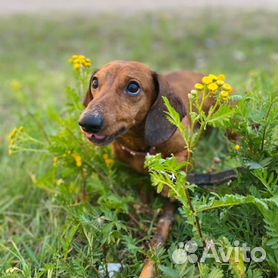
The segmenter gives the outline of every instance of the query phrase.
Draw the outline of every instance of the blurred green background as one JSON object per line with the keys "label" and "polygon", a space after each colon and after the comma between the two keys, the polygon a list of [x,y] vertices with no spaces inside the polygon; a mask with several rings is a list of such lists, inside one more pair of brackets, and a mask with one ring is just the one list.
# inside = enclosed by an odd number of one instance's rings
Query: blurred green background
{"label": "blurred green background", "polygon": [[238,13],[238,11],[218,9],[204,10],[200,9],[192,13],[186,12],[161,12],[120,16],[114,14],[92,15],[67,15],[63,14],[43,15],[30,15],[4,16],[0,17],[0,102],[1,132],[3,141],[6,133],[15,125],[17,112],[21,109],[14,101],[13,85],[16,81],[20,82],[25,89],[24,97],[29,99],[34,105],[39,104],[42,110],[47,106],[54,105],[58,107],[63,105],[64,88],[70,83],[69,73],[71,69],[66,61],[73,54],[83,54],[91,58],[96,68],[112,60],[120,59],[141,61],[149,65],[155,70],[163,72],[179,69],[187,69],[205,72],[225,73],[232,82],[244,81],[250,71],[262,70],[266,69],[271,72],[277,59],[275,51],[276,41],[276,24],[275,14],[265,11]]}

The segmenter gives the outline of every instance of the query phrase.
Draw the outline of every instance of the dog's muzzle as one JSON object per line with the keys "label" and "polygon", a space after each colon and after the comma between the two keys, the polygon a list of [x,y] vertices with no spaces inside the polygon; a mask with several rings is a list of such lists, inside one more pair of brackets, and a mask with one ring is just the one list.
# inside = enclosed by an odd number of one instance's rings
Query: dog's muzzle
{"label": "dog's muzzle", "polygon": [[94,115],[86,114],[81,119],[79,122],[79,124],[83,131],[87,133],[96,134],[102,130],[104,124],[104,120],[102,116],[99,114]]}

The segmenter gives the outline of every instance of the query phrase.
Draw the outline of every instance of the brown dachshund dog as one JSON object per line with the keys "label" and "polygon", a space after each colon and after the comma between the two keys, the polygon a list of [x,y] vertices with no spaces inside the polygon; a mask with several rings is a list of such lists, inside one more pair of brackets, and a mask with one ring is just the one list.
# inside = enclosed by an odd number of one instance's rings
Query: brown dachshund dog
{"label": "brown dachshund dog", "polygon": [[[165,112],[168,111],[161,96],[166,96],[172,105],[179,114],[185,127],[190,126],[190,118],[187,112],[189,103],[188,95],[196,82],[201,82],[202,74],[189,71],[183,71],[175,72],[164,75],[157,74],[144,64],[138,62],[128,61],[115,61],[108,64],[97,71],[91,77],[89,89],[84,100],[85,109],[80,118],[79,124],[89,141],[101,146],[113,143],[113,152],[116,157],[127,164],[140,173],[148,173],[144,166],[144,161],[147,153],[161,153],[164,158],[174,154],[178,161],[185,161],[187,154],[184,141],[179,131],[167,120]],[[209,176],[203,176],[201,179],[204,184],[209,184],[213,179]],[[208,110],[211,103],[205,104],[205,110]]]}
{"label": "brown dachshund dog", "polygon": [[[85,109],[80,118],[79,125],[89,141],[102,146],[113,142],[113,149],[114,155],[140,173],[147,173],[144,164],[146,153],[161,153],[164,158],[174,154],[178,161],[186,160],[187,152],[183,138],[179,131],[167,120],[165,112],[167,111],[162,96],[167,97],[172,106],[179,114],[185,128],[190,127],[189,106],[189,100],[188,96],[195,83],[201,82],[203,74],[187,71],[182,71],[161,75],[156,73],[142,63],[123,61],[115,61],[105,66],[92,75],[88,91],[84,100]],[[156,232],[151,243],[152,249],[165,244],[175,217],[176,204],[169,203],[166,207],[157,227]],[[232,170],[218,174],[188,175],[188,181],[200,185],[218,184],[236,177]],[[155,277],[155,268],[152,259],[147,259],[140,277]],[[168,197],[168,187],[161,192],[164,197]],[[212,103],[207,102],[204,107],[207,112]]]}

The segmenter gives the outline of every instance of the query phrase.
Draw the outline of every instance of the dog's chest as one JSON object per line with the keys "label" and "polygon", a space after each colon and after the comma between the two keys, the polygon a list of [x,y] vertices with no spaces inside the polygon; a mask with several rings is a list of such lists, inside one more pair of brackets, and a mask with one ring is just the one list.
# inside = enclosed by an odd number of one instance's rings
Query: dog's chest
{"label": "dog's chest", "polygon": [[120,144],[116,142],[112,144],[113,148],[113,152],[116,158],[121,161],[128,165],[136,171],[143,174],[147,174],[147,170],[144,167],[144,163],[146,154],[145,153],[133,152],[125,148]]}

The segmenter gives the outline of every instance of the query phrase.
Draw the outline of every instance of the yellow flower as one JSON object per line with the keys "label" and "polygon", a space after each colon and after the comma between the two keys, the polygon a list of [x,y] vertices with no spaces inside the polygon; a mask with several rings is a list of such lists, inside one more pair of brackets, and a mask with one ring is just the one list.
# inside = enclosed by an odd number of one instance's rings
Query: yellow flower
{"label": "yellow flower", "polygon": [[14,154],[13,153],[16,149],[16,141],[18,138],[20,134],[21,132],[22,134],[23,128],[24,127],[20,127],[18,128],[14,128],[9,135],[9,139],[8,154],[10,155]]}
{"label": "yellow flower", "polygon": [[213,78],[209,76],[206,76],[202,78],[202,83],[206,85],[207,85],[213,82]]}
{"label": "yellow flower", "polygon": [[73,55],[69,60],[69,64],[70,62],[73,66],[73,67],[76,71],[80,71],[80,69],[84,68],[88,68],[91,67],[92,64],[90,59],[85,57],[84,55]]}
{"label": "yellow flower", "polygon": [[194,85],[195,89],[199,90],[203,90],[204,88],[204,86],[202,84],[198,83],[197,83]]}
{"label": "yellow flower", "polygon": [[222,88],[223,90],[231,92],[232,90],[232,88],[230,84],[226,83],[222,86]]}
{"label": "yellow flower", "polygon": [[80,71],[81,65],[76,63],[75,63],[73,66],[74,69],[78,71],[79,69]]}
{"label": "yellow flower", "polygon": [[17,138],[19,134],[23,131],[23,127],[18,127],[20,128],[14,128],[9,135],[10,142],[11,140],[12,142],[12,140]]}
{"label": "yellow flower", "polygon": [[10,84],[10,87],[11,91],[16,92],[21,91],[23,89],[23,85],[20,81],[16,80],[12,80]]}
{"label": "yellow flower", "polygon": [[215,91],[219,88],[218,87],[216,83],[212,83],[208,85],[208,88],[209,90],[214,92]]}
{"label": "yellow flower", "polygon": [[86,68],[92,67],[91,66],[91,62],[85,62],[85,64],[84,64]]}
{"label": "yellow flower", "polygon": [[37,183],[37,179],[35,174],[31,173],[30,172],[30,177],[31,179],[33,184],[36,184]]}
{"label": "yellow flower", "polygon": [[224,81],[222,80],[217,80],[216,83],[218,86],[222,86],[224,83]]}
{"label": "yellow flower", "polygon": [[225,81],[225,75],[222,74],[218,76],[217,79],[218,80]]}
{"label": "yellow flower", "polygon": [[241,150],[241,146],[237,144],[237,145],[234,146],[234,147],[236,151],[240,151]]}
{"label": "yellow flower", "polygon": [[12,141],[15,137],[18,131],[18,128],[14,128],[10,133],[8,137],[9,137],[10,141]]}
{"label": "yellow flower", "polygon": [[58,164],[59,158],[58,157],[54,157],[53,160],[53,165],[55,168]]}
{"label": "yellow flower", "polygon": [[229,97],[229,93],[226,91],[222,91],[221,93],[221,97],[223,101],[228,101]]}
{"label": "yellow flower", "polygon": [[56,181],[56,185],[59,186],[63,184],[64,184],[64,180],[62,179],[57,179]]}
{"label": "yellow flower", "polygon": [[77,167],[81,167],[82,165],[82,159],[80,155],[76,154],[72,154],[72,156],[74,159]]}
{"label": "yellow flower", "polygon": [[103,157],[105,163],[107,167],[112,167],[114,163],[114,160],[110,158],[109,158],[108,154],[104,154]]}
{"label": "yellow flower", "polygon": [[215,81],[217,80],[217,76],[213,74],[209,74],[209,78],[210,76],[214,82]]}

